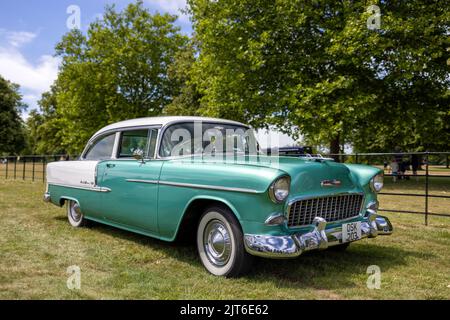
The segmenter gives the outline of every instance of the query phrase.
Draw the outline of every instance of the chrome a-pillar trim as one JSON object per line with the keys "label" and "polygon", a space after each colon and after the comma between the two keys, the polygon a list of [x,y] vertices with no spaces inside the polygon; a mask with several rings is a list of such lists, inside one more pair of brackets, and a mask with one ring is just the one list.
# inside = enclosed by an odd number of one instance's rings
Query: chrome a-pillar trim
{"label": "chrome a-pillar trim", "polygon": [[[244,244],[247,252],[253,255],[270,258],[292,258],[297,257],[304,252],[312,250],[324,249],[330,246],[342,244],[342,225],[327,228],[327,223],[322,217],[315,217],[312,230],[305,233],[296,233],[289,235],[274,236],[270,235],[266,235],[244,234]],[[361,238],[372,238],[378,235],[390,235],[394,231],[388,218],[374,214],[370,214],[361,220]]]}

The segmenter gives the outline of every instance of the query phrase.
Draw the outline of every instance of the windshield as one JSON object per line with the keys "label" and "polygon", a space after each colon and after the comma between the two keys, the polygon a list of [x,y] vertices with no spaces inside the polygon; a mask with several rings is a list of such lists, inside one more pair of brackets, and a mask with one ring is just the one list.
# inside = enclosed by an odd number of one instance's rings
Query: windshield
{"label": "windshield", "polygon": [[170,157],[192,155],[240,154],[250,155],[258,153],[259,147],[254,134],[253,130],[243,126],[229,124],[196,122],[191,122],[187,123],[182,123],[174,124],[164,131],[161,141],[160,154],[161,157]]}

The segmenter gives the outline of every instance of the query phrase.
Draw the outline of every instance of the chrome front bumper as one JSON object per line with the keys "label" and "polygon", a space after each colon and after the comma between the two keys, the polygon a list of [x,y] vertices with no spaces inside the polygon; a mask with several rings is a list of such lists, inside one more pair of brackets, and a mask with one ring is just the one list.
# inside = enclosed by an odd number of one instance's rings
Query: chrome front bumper
{"label": "chrome front bumper", "polygon": [[[293,258],[298,256],[307,251],[318,249],[325,249],[331,246],[342,244],[342,226],[327,228],[327,223],[325,219],[317,217],[314,220],[314,228],[311,232],[282,236],[274,236],[247,234],[244,235],[244,242],[247,252],[253,255],[272,258]],[[393,228],[388,218],[374,213],[370,213],[361,222],[361,238],[374,237],[378,235],[389,235],[393,233]]]}

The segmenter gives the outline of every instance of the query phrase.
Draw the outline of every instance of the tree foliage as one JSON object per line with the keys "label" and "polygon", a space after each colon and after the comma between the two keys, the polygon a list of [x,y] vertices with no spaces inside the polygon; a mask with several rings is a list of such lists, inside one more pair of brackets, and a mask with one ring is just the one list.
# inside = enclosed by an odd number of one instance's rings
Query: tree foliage
{"label": "tree foliage", "polygon": [[0,155],[5,154],[19,154],[26,146],[25,129],[20,114],[26,107],[19,92],[19,85],[12,83],[0,76]]}
{"label": "tree foliage", "polygon": [[38,150],[44,152],[56,145],[58,151],[64,151],[70,153],[79,153],[91,135],[100,128],[110,123],[132,118],[159,115],[172,98],[176,90],[174,80],[168,77],[168,70],[176,55],[186,44],[187,38],[179,33],[179,28],[174,26],[175,16],[164,14],[151,14],[143,5],[142,0],[129,5],[121,12],[117,12],[113,6],[107,7],[102,19],[97,20],[90,25],[86,35],[78,30],[74,30],[65,35],[56,48],[57,55],[63,59],[60,70],[52,91],[44,95],[40,103],[45,121],[44,135]]}
{"label": "tree foliage", "polygon": [[[449,147],[449,78],[446,51],[449,46],[449,9],[439,1],[412,0],[408,1],[345,1],[323,0],[310,1],[296,0],[232,0],[226,1],[188,0],[189,9],[192,16],[196,41],[199,45],[199,54],[193,66],[191,82],[195,84],[201,97],[198,113],[248,122],[258,128],[273,124],[285,132],[295,135],[302,133],[311,141],[330,142],[331,152],[339,152],[339,146],[346,142],[352,143],[358,151],[386,151],[397,145],[411,149]],[[379,29],[369,28],[367,23],[373,13],[368,11],[369,5],[377,5],[381,8],[381,25]]]}
{"label": "tree foliage", "polygon": [[[86,34],[76,30],[66,34],[55,50],[62,60],[58,78],[49,92],[44,94],[40,102],[41,113],[31,112],[27,124],[31,133],[30,145],[39,153],[79,153],[87,140],[96,130],[112,122],[143,116],[170,115],[205,115],[231,119],[249,123],[256,128],[276,127],[283,132],[317,145],[329,144],[331,152],[341,152],[344,145],[352,145],[355,151],[390,151],[397,147],[407,150],[448,150],[450,146],[450,116],[449,35],[450,10],[441,1],[411,0],[355,1],[313,0],[230,0],[224,1],[188,0],[188,11],[191,15],[194,32],[191,39],[183,36],[174,24],[176,17],[170,15],[150,14],[141,1],[129,5],[119,13],[112,7],[107,7],[102,19],[91,24]],[[378,5],[381,13],[379,26],[373,28],[374,14],[372,5]]]}

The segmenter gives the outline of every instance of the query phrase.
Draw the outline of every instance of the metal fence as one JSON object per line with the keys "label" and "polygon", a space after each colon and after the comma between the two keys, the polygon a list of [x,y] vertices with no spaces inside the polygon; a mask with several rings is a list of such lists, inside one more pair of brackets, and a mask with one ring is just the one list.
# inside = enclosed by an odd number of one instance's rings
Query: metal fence
{"label": "metal fence", "polygon": [[15,179],[37,181],[41,180],[45,183],[45,171],[47,163],[56,161],[77,159],[77,156],[57,155],[27,155],[23,156],[0,156],[0,178],[9,179]]}
{"label": "metal fence", "polygon": [[[333,157],[338,161],[348,163],[353,163],[374,165],[384,167],[385,177],[394,177],[398,179],[409,179],[412,177],[423,178],[424,186],[424,193],[379,192],[382,195],[389,195],[403,197],[422,197],[424,200],[424,211],[406,210],[396,210],[388,208],[380,208],[379,211],[415,214],[423,214],[427,226],[429,216],[433,216],[450,217],[450,213],[438,213],[430,211],[430,199],[435,198],[450,199],[449,195],[430,193],[430,185],[434,179],[450,179],[450,171],[441,169],[449,169],[450,152],[415,152],[413,153],[365,153],[343,154],[329,154],[328,157]],[[76,159],[78,156],[58,155],[35,155],[31,156],[12,156],[0,157],[0,178],[9,179],[16,179],[36,181],[36,180],[45,182],[45,172],[46,164],[53,161],[70,160]],[[413,156],[420,158],[418,171],[412,171],[412,167],[397,175],[389,171],[389,161],[394,158],[402,162],[405,167],[411,166],[411,161],[407,161]],[[289,156],[305,156],[301,155],[289,154]],[[449,190],[450,188],[450,180],[449,181]],[[406,173],[409,171],[413,173]]]}
{"label": "metal fence", "polygon": [[[428,225],[428,220],[429,216],[433,216],[450,217],[450,213],[438,213],[430,211],[430,199],[435,198],[450,199],[449,195],[437,194],[430,193],[430,186],[434,179],[450,179],[450,171],[444,169],[449,169],[450,163],[450,152],[410,152],[406,153],[365,153],[343,154],[328,154],[339,162],[375,165],[384,167],[385,176],[400,179],[423,178],[424,188],[424,193],[410,193],[388,192],[384,191],[379,193],[381,195],[389,195],[403,197],[420,197],[424,199],[424,211],[389,209],[391,208],[380,208],[379,211],[418,214],[424,215],[425,225]],[[389,164],[392,159],[399,161],[404,170],[396,174],[389,171]],[[418,168],[413,171],[411,157],[418,159]],[[450,180],[449,181],[449,191],[450,189]],[[448,206],[450,209],[450,200]],[[406,173],[409,171],[413,173]]]}

